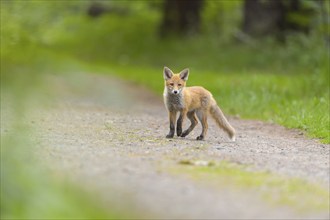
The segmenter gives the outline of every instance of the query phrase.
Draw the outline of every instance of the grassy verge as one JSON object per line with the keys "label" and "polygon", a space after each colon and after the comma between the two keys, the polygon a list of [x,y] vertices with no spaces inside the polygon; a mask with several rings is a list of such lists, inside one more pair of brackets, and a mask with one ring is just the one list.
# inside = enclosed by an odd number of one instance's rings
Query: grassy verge
{"label": "grassy verge", "polygon": [[197,166],[185,161],[170,169],[170,173],[183,175],[193,179],[220,189],[231,189],[235,190],[239,189],[244,190],[248,190],[252,192],[256,192],[256,195],[260,195],[264,200],[274,205],[285,206],[289,206],[299,213],[303,213],[328,211],[329,205],[329,190],[318,185],[312,184],[300,179],[291,179],[264,172],[258,172],[246,171],[246,167],[224,161],[219,163],[209,163],[209,166]]}

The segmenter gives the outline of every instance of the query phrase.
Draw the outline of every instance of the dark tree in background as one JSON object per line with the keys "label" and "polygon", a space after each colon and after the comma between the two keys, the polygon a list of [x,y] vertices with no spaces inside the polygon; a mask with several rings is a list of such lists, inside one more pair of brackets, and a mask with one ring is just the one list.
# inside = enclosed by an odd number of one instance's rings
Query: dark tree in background
{"label": "dark tree in background", "polygon": [[88,11],[87,12],[89,16],[94,17],[98,17],[107,12],[108,12],[108,8],[98,2],[92,2],[88,8]]}
{"label": "dark tree in background", "polygon": [[281,0],[272,1],[272,0],[268,1],[252,0],[245,0],[243,8],[243,31],[248,34],[252,36],[260,36],[274,33],[279,31],[280,27],[280,23],[283,16],[283,10]]}
{"label": "dark tree in background", "polygon": [[283,39],[285,35],[289,32],[299,32],[308,33],[311,27],[311,22],[312,16],[315,12],[311,7],[307,7],[303,4],[302,0],[245,0],[243,8],[243,31],[249,35],[256,37],[260,37],[269,35],[273,35]]}
{"label": "dark tree in background", "polygon": [[[330,25],[329,27],[330,21],[330,16],[327,11],[329,11],[330,10],[330,6],[329,2],[327,5],[325,2],[327,0],[319,0],[317,1],[320,7],[321,21],[321,29],[323,33],[324,39],[325,42],[328,47],[330,46]],[[328,10],[325,8],[328,7]]]}
{"label": "dark tree in background", "polygon": [[163,17],[162,22],[160,26],[160,33],[162,37],[174,34],[179,35],[186,35],[198,33],[200,29],[201,17],[200,16],[203,4],[203,0],[165,0],[163,7]]}
{"label": "dark tree in background", "polygon": [[[249,39],[249,37],[260,38],[268,36],[272,36],[284,41],[286,36],[292,32],[298,32],[307,34],[312,30],[318,27],[315,23],[316,14],[322,14],[323,23],[327,24],[327,10],[324,2],[329,0],[319,0],[315,1],[309,0],[245,0],[242,5],[243,8],[242,29],[245,34],[238,33],[237,37],[241,40]],[[200,32],[200,28],[202,21],[201,14],[206,3],[210,3],[203,0],[164,0],[160,1],[146,1],[150,8],[157,8],[162,14],[162,19],[159,26],[160,36],[163,37],[174,35],[175,36],[184,36],[197,34]],[[131,10],[127,3],[122,5],[118,4],[114,4],[110,1],[107,2],[99,0],[91,0],[87,11],[88,15],[94,18],[98,17],[106,13],[110,13],[125,16],[134,15],[134,10]],[[215,4],[222,5],[221,0],[214,0]],[[219,25],[213,28],[215,31],[219,31],[220,27]],[[226,22],[222,15],[221,23]],[[220,7],[218,7],[218,14],[221,15]],[[329,34],[325,34],[325,38],[329,38]]]}
{"label": "dark tree in background", "polygon": [[122,16],[129,15],[129,9],[117,5],[117,6],[109,4],[104,4],[107,2],[97,1],[91,1],[91,3],[87,9],[87,13],[89,17],[95,18],[99,17],[105,14],[110,13],[120,15]]}

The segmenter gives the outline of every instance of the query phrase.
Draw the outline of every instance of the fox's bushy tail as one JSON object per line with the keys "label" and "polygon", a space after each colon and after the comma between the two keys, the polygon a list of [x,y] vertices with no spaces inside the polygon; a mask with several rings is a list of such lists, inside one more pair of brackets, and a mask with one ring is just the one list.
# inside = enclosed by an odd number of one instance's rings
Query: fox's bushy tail
{"label": "fox's bushy tail", "polygon": [[235,136],[235,129],[230,125],[228,121],[224,115],[222,111],[218,106],[219,105],[215,104],[211,106],[210,111],[209,111],[211,115],[214,119],[219,127],[223,129],[229,136],[232,141],[235,141],[236,137]]}

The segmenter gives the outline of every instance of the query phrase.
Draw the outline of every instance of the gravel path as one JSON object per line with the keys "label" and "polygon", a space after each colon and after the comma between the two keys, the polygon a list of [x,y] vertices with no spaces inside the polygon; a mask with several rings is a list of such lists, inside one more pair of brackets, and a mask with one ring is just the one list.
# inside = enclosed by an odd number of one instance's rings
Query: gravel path
{"label": "gravel path", "polygon": [[184,177],[166,172],[166,168],[176,164],[183,159],[193,159],[219,161],[226,160],[234,163],[250,165],[254,170],[266,171],[291,177],[298,177],[325,186],[329,186],[329,145],[321,144],[316,140],[306,139],[300,131],[290,130],[277,125],[261,122],[228,118],[239,134],[235,143],[229,142],[225,133],[219,130],[211,120],[208,135],[205,141],[196,141],[195,137],[200,133],[200,125],[186,138],[165,139],[168,129],[167,113],[163,105],[161,96],[156,96],[144,89],[108,76],[81,74],[74,74],[66,79],[56,76],[49,76],[49,87],[56,92],[56,98],[46,110],[39,110],[34,118],[40,147],[37,154],[52,172],[56,172],[77,183],[99,196],[101,204],[111,204],[111,208],[125,211],[130,210],[132,217],[137,213],[141,213],[146,218],[193,218],[197,219],[218,218],[262,218],[282,219],[295,218],[329,218],[329,212],[300,215],[287,207],[274,207],[257,198],[254,192],[209,187],[208,185]]}

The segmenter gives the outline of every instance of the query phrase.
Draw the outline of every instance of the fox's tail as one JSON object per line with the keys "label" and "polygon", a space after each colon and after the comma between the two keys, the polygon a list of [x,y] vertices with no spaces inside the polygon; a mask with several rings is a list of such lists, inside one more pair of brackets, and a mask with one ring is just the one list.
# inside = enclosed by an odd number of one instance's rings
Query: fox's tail
{"label": "fox's tail", "polygon": [[217,104],[213,104],[215,105],[211,106],[210,111],[211,116],[213,117],[219,127],[223,129],[229,136],[232,141],[235,141],[235,129],[231,126],[221,110],[218,106]]}

